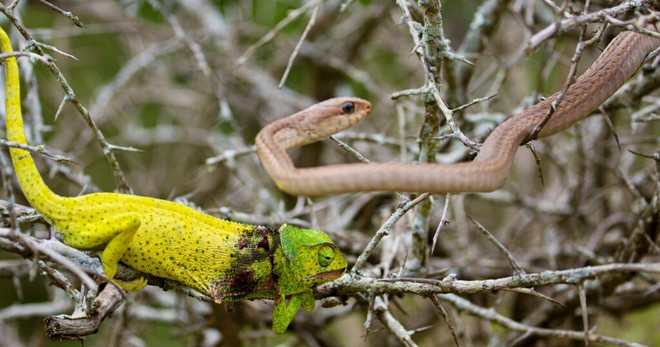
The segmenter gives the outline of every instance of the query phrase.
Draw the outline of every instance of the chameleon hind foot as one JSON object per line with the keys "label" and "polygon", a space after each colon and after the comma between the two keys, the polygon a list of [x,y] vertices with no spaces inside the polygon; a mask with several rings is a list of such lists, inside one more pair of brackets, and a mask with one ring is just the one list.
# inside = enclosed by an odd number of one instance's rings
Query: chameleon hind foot
{"label": "chameleon hind foot", "polygon": [[124,281],[115,279],[111,279],[116,283],[122,288],[128,291],[133,292],[138,291],[142,289],[147,285],[148,281],[145,277],[140,277],[136,279],[129,281]]}

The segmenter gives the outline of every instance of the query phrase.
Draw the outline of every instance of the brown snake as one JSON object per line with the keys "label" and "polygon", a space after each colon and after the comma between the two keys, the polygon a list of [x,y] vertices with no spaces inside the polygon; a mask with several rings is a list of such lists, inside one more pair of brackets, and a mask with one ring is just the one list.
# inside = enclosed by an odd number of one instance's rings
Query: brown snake
{"label": "brown snake", "polygon": [[[483,144],[479,153],[473,161],[454,164],[406,163],[345,164],[311,168],[296,168],[286,150],[317,141],[352,126],[369,113],[371,105],[368,101],[351,97],[334,98],[317,104],[295,114],[267,125],[256,137],[257,152],[264,167],[280,189],[292,194],[308,196],[365,191],[393,191],[443,193],[466,192],[487,192],[500,188],[506,181],[517,149],[532,133],[548,114],[552,102],[558,93],[508,119],[494,129]],[[536,138],[543,138],[562,131],[587,116],[617,90],[643,63],[646,56],[660,45],[660,39],[628,31],[619,34],[607,47],[595,62],[566,91],[563,99],[548,121],[537,134]]]}

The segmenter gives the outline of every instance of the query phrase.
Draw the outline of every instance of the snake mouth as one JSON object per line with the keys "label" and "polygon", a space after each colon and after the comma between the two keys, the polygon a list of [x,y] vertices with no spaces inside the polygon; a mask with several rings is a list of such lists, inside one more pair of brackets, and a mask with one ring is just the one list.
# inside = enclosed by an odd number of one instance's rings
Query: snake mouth
{"label": "snake mouth", "polygon": [[341,269],[332,271],[322,272],[316,274],[310,277],[313,278],[320,278],[330,280],[334,280],[342,276],[346,270],[347,269],[343,268]]}

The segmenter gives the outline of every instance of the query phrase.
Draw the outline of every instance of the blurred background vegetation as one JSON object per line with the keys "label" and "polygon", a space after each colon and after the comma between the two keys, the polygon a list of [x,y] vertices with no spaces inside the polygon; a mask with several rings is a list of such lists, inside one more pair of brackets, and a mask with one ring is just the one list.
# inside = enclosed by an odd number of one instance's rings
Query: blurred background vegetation
{"label": "blurred background vegetation", "polygon": [[[35,39],[76,57],[47,51],[111,144],[140,150],[115,152],[132,190],[137,194],[191,203],[216,216],[254,224],[276,225],[286,222],[327,231],[352,262],[401,201],[393,194],[355,194],[305,199],[279,192],[262,169],[252,149],[256,133],[268,123],[336,95],[356,95],[375,103],[370,117],[340,137],[373,161],[422,161],[454,162],[468,160],[474,154],[459,142],[444,136],[451,133],[430,97],[418,94],[425,85],[424,67],[402,12],[402,1],[322,1],[270,0],[228,1],[52,1],[84,22],[84,29],[38,1],[21,1],[14,13]],[[660,129],[657,121],[631,122],[631,114],[646,118],[643,107],[658,109],[658,77],[647,77],[652,87],[643,95],[613,101],[607,108],[621,143],[621,151],[602,117],[592,117],[562,134],[534,143],[543,171],[543,185],[539,179],[536,161],[529,150],[521,146],[509,183],[493,194],[436,195],[405,215],[373,253],[364,275],[442,278],[453,273],[462,280],[485,280],[513,275],[505,257],[485,238],[467,217],[475,218],[504,244],[527,272],[578,268],[590,265],[629,262],[658,262],[657,163],[628,151],[657,155]],[[580,30],[575,28],[552,38],[534,52],[526,52],[529,37],[557,20],[580,12],[584,3],[524,0],[508,1],[442,1],[442,26],[448,45],[475,65],[455,60],[441,60],[433,71],[444,99],[453,109],[476,98],[498,95],[454,115],[469,138],[481,142],[495,125],[564,85]],[[403,343],[376,318],[367,333],[363,325],[370,309],[367,295],[341,298],[345,305],[299,313],[287,334],[275,337],[270,332],[271,302],[241,302],[232,310],[150,286],[142,292],[130,295],[128,301],[85,342],[85,346],[203,346],[226,345],[395,346]],[[42,63],[21,58],[22,74],[32,66],[35,72],[24,86],[24,94],[33,93],[23,104],[32,143],[72,158],[76,164],[63,164],[39,158],[38,163],[51,189],[65,196],[117,189],[116,177],[92,132],[72,105],[66,104],[55,121],[64,93],[57,80]],[[78,346],[78,342],[52,342],[45,335],[42,323],[44,316],[71,313],[73,305],[61,289],[49,285],[32,261],[0,250],[0,341],[3,346]],[[660,295],[658,276],[644,275],[602,277],[588,283],[589,323],[594,333],[649,345],[660,345]],[[521,323],[541,328],[582,331],[582,319],[575,285],[555,285],[536,289],[566,306],[512,291],[464,295],[470,302]],[[585,342],[523,334],[444,303],[462,346],[563,346]],[[388,297],[389,312],[408,330],[417,332],[411,338],[420,346],[453,345],[453,338],[437,306],[426,298],[411,294]],[[299,166],[315,166],[356,160],[329,140],[292,152]],[[583,72],[618,30],[607,30],[599,44],[587,47],[578,69]],[[313,16],[315,20],[295,59],[282,88],[277,88],[298,42]],[[406,3],[416,23],[430,20],[428,3]],[[622,251],[636,233],[643,235],[637,254],[623,258]],[[447,221],[431,254],[429,244],[447,206]],[[43,238],[46,224],[24,225],[24,231]],[[15,30],[10,31],[16,51],[28,44]],[[592,1],[591,12],[613,6],[618,2]],[[416,90],[418,95],[391,97],[403,90]],[[16,184],[17,203],[27,205]],[[11,25],[0,15],[5,31]],[[619,19],[635,18],[631,12]]]}

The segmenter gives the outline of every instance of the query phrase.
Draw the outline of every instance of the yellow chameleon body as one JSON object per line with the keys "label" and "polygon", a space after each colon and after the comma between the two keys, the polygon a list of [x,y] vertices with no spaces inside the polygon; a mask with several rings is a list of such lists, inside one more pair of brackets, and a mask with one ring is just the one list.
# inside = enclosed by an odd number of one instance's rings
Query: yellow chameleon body
{"label": "yellow chameleon body", "polygon": [[[284,225],[277,231],[265,227],[248,225],[222,220],[180,204],[147,197],[110,193],[98,193],[74,197],[62,197],[51,191],[41,177],[29,152],[18,148],[9,148],[17,178],[30,204],[45,217],[62,236],[65,243],[79,249],[102,249],[101,258],[105,274],[109,278],[114,278],[120,261],[144,273],[181,282],[205,294],[212,296],[216,301],[264,298],[275,299],[273,330],[279,333],[284,331],[300,306],[310,311],[315,305],[311,287],[340,277],[347,265],[345,259],[326,234],[315,230],[303,230]],[[15,57],[6,58],[6,123],[8,140],[21,144],[27,144],[23,129],[18,70]],[[129,282],[117,282],[127,290],[139,290],[148,283],[144,278]],[[12,52],[11,44],[6,33],[0,27],[0,41],[3,52]]]}

